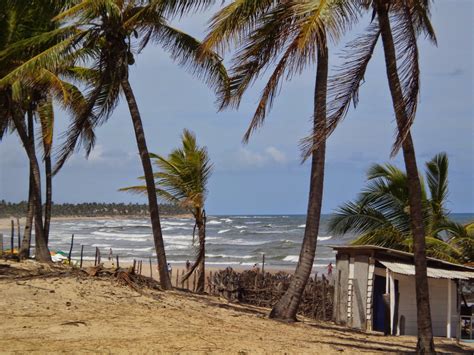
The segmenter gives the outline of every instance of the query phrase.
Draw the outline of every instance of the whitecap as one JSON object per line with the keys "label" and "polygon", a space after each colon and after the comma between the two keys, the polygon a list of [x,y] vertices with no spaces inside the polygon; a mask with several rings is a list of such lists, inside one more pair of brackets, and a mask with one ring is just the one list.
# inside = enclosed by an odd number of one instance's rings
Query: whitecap
{"label": "whitecap", "polygon": [[233,220],[229,218],[223,218],[219,220],[225,222],[227,223],[229,223],[233,222]]}
{"label": "whitecap", "polygon": [[318,236],[317,240],[320,241],[324,241],[329,240],[333,237],[331,236],[323,236],[325,237],[321,236]]}
{"label": "whitecap", "polygon": [[113,245],[107,244],[92,244],[91,247],[104,248],[108,248],[112,246]]}
{"label": "whitecap", "polygon": [[249,228],[247,226],[237,225],[238,226],[234,226],[234,228],[238,229],[242,229]]}
{"label": "whitecap", "polygon": [[222,234],[230,231],[230,229],[226,229],[218,231],[218,234]]}
{"label": "whitecap", "polygon": [[306,224],[302,224],[297,226],[299,227],[297,228],[305,228],[306,226]]}
{"label": "whitecap", "polygon": [[294,263],[298,262],[299,258],[299,256],[297,255],[290,255],[286,256],[283,260],[283,261],[296,262]]}
{"label": "whitecap", "polygon": [[214,220],[210,220],[212,221],[207,222],[207,224],[212,225],[222,224],[222,222],[220,221]]}

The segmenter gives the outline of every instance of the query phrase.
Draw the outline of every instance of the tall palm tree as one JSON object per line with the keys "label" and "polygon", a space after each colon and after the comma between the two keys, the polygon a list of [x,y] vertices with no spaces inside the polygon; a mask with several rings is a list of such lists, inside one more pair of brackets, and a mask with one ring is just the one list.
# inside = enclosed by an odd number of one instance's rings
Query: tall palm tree
{"label": "tall palm tree", "polygon": [[[183,278],[182,282],[187,279],[198,268],[198,280],[196,288],[196,292],[204,292],[205,288],[205,248],[206,226],[205,203],[207,192],[207,187],[208,181],[212,173],[212,166],[206,147],[198,147],[195,136],[191,131],[184,129],[182,136],[182,148],[174,149],[166,158],[155,154],[150,154],[159,170],[154,174],[156,181],[156,191],[159,197],[169,202],[175,203],[192,213],[195,219],[195,229],[197,226],[199,241],[199,246],[196,259],[192,267]],[[127,191],[146,194],[147,190],[146,186],[135,186],[121,189],[121,191]]]}
{"label": "tall palm tree", "polygon": [[[359,87],[364,78],[366,69],[375,49],[378,39],[382,37],[388,79],[398,130],[397,139],[392,151],[392,157],[402,147],[409,182],[410,212],[410,222],[413,235],[416,278],[418,333],[417,352],[434,352],[429,301],[429,294],[427,277],[422,205],[421,185],[419,180],[413,143],[409,129],[415,118],[418,100],[419,86],[419,70],[417,38],[423,32],[432,42],[436,43],[435,33],[430,21],[430,0],[368,0],[359,3],[367,9],[373,9],[372,22],[366,33],[349,44],[345,53],[346,63],[339,68],[339,74],[330,80],[328,92],[329,103],[328,107],[327,134],[331,133],[345,116],[352,100],[357,105]],[[306,142],[310,148],[312,142]],[[316,139],[322,134],[317,133]],[[393,20],[393,30],[390,24]]]}
{"label": "tall palm tree", "polygon": [[[352,243],[358,245],[376,245],[411,252],[413,251],[413,239],[410,225],[408,179],[406,174],[396,167],[390,164],[382,165],[375,164],[367,172],[368,184],[359,195],[355,201],[348,202],[339,207],[329,222],[329,230],[336,234],[344,234],[349,232],[360,235]],[[474,242],[470,237],[465,227],[451,220],[445,206],[448,192],[448,159],[445,153],[437,154],[431,161],[426,163],[426,174],[428,182],[429,198],[422,178],[423,217],[426,231],[427,255],[453,262],[465,263]]]}
{"label": "tall palm tree", "polygon": [[[55,68],[71,56],[88,64],[98,73],[94,81],[89,87],[87,98],[88,103],[79,118],[70,126],[68,135],[61,149],[55,171],[61,167],[74,150],[86,125],[96,127],[107,120],[116,106],[121,92],[125,96],[133,123],[134,131],[145,177],[152,228],[159,267],[160,279],[163,289],[171,289],[171,284],[167,270],[167,266],[152,168],[138,105],[129,80],[129,67],[134,64],[136,55],[151,41],[159,44],[170,53],[172,58],[201,78],[220,95],[226,95],[228,82],[227,74],[220,57],[210,51],[199,51],[200,41],[178,30],[167,23],[166,17],[180,14],[209,5],[212,1],[200,1],[176,0],[172,1],[152,0],[148,1],[132,0],[93,0],[73,1],[71,6],[55,18],[62,23],[60,30],[49,33],[50,37],[62,36],[63,40],[42,53],[34,57],[10,73],[7,77],[17,77],[33,67]],[[37,40],[46,42],[51,39],[44,36]]]}
{"label": "tall palm tree", "polygon": [[358,17],[358,5],[351,1],[285,1],[265,0],[259,1],[244,0],[234,1],[215,15],[211,23],[210,32],[203,44],[204,51],[211,47],[223,50],[235,42],[240,47],[234,59],[231,83],[231,98],[222,104],[238,106],[245,91],[261,72],[276,62],[276,66],[265,87],[250,125],[244,137],[244,142],[248,141],[253,131],[263,124],[267,113],[276,97],[283,78],[290,78],[312,64],[317,63],[315,82],[312,137],[319,133],[322,138],[316,141],[311,138],[311,147],[304,158],[311,156],[311,173],[306,226],[298,264],[288,290],[272,309],[269,317],[290,321],[296,320],[296,315],[306,283],[310,275],[315,256],[322,203],[324,175],[326,130],[326,102],[329,55],[327,43],[329,37],[336,40]]}

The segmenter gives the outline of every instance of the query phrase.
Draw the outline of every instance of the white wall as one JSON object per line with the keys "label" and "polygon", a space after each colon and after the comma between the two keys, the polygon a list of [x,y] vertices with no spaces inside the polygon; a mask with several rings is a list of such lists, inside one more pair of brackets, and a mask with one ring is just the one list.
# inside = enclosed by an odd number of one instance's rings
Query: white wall
{"label": "white wall", "polygon": [[[432,323],[434,336],[446,337],[447,317],[448,291],[448,279],[438,279],[428,278],[430,297],[430,303],[432,319]],[[417,333],[415,281],[414,276],[410,276],[394,274],[395,280],[399,280],[399,290],[400,296],[398,318],[405,315],[405,335],[416,335]],[[451,283],[451,336],[455,338],[456,334],[458,317],[457,316],[457,304],[456,285],[453,280],[449,280]]]}

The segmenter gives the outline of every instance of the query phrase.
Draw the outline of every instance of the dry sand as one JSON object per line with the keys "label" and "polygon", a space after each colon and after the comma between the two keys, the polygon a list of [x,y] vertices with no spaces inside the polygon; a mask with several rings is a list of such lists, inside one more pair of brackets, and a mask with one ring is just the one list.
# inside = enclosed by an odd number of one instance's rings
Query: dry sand
{"label": "dry sand", "polygon": [[[325,322],[317,322],[305,319],[295,324],[286,324],[267,319],[268,309],[228,303],[225,299],[179,292],[145,291],[145,296],[127,287],[117,285],[114,281],[94,278],[60,277],[24,279],[11,277],[11,268],[38,268],[34,262],[19,264],[0,262],[0,352],[28,352],[33,351],[41,353],[59,352],[138,353],[150,352],[181,353],[233,353],[237,354],[256,353],[290,353],[294,354],[311,353],[324,354],[341,353],[372,353],[409,352],[414,350],[416,338],[412,337],[385,337],[381,335],[360,333]],[[436,339],[438,350],[446,352],[461,351],[452,340]]]}

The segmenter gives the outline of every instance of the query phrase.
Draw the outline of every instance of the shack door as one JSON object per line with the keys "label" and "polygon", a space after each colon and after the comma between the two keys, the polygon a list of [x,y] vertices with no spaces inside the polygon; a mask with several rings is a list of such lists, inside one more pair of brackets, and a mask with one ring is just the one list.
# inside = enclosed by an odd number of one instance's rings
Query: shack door
{"label": "shack door", "polygon": [[385,328],[385,315],[383,297],[384,292],[385,294],[386,282],[386,278],[381,276],[375,275],[374,289],[373,298],[374,296],[373,309],[373,331],[379,331],[384,332]]}

